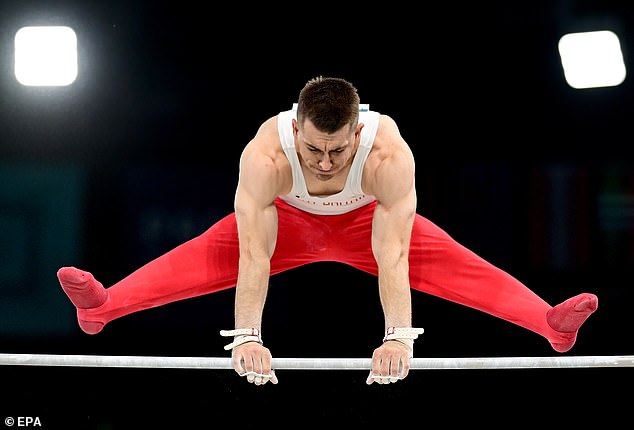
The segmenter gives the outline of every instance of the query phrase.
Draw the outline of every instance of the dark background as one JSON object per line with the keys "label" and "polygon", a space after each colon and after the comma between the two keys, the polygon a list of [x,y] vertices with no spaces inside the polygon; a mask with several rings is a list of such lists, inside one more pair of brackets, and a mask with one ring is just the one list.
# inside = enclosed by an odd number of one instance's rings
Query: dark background
{"label": "dark background", "polygon": [[[599,295],[600,308],[582,329],[571,355],[634,355],[629,305],[634,254],[634,171],[631,148],[632,82],[629,75],[620,87],[574,90],[565,83],[557,49],[558,38],[571,31],[612,30],[619,36],[629,70],[634,44],[634,8],[627,1],[433,2],[380,5],[352,4],[215,4],[151,1],[1,1],[0,11],[0,351],[16,353],[206,356],[226,356],[218,330],[233,327],[233,289],[116,319],[95,337],[84,334],[76,324],[75,310],[57,284],[56,269],[70,264],[90,271],[109,286],[144,263],[205,230],[232,209],[239,154],[263,120],[291,107],[305,81],[318,75],[340,76],[353,82],[370,108],[394,117],[416,157],[419,210],[469,248],[520,279],[552,305],[583,291]],[[230,371],[42,368],[6,366],[0,369],[6,399],[0,408],[1,416],[39,416],[45,428],[152,428],[157,424],[183,428],[213,428],[227,422],[246,427],[268,423],[288,427],[330,424],[469,424],[512,429],[519,423],[578,425],[593,417],[608,425],[626,415],[631,369],[574,369],[413,371],[407,380],[389,386],[365,385],[366,372],[278,371],[279,386],[252,387]],[[340,264],[320,263],[277,275],[271,281],[264,319],[264,341],[276,357],[369,357],[382,338],[383,322],[375,279]],[[414,351],[418,357],[556,356],[547,342],[535,334],[479,312],[414,291],[414,326],[426,328]],[[13,39],[18,28],[29,25],[69,25],[78,33],[79,77],[72,86],[60,88],[31,88],[20,85],[13,75]]]}

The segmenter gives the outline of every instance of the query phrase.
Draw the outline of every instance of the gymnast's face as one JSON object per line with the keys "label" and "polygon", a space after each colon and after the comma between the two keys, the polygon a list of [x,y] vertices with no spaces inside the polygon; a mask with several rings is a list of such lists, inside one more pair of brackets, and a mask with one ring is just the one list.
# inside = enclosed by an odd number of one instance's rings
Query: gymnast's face
{"label": "gymnast's face", "polygon": [[315,176],[318,180],[327,181],[335,177],[351,163],[357,148],[360,134],[363,124],[359,124],[356,129],[346,126],[332,134],[319,131],[310,120],[305,120],[304,125],[300,128],[298,122],[293,120],[294,135],[300,159],[305,168]]}

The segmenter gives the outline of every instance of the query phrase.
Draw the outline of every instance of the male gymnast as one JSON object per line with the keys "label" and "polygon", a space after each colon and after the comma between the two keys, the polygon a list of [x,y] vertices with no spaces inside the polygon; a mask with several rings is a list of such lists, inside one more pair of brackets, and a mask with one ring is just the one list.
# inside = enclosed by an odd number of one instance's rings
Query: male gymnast
{"label": "male gymnast", "polygon": [[89,272],[67,265],[56,272],[61,286],[77,309],[78,324],[85,333],[96,334],[108,323],[127,314],[185,299],[235,287],[234,330],[222,330],[220,335],[232,337],[232,342],[224,348],[231,351],[234,370],[255,385],[278,384],[270,350],[262,344],[261,325],[270,276],[286,270],[318,261],[339,261],[376,276],[385,325],[384,341],[373,351],[371,370],[366,382],[384,384],[396,382],[408,376],[414,341],[423,330],[412,327],[411,288],[479,310],[532,331],[545,338],[557,352],[564,353],[574,346],[580,327],[597,308],[599,299],[593,294],[583,292],[553,307],[509,274],[462,246],[434,223],[417,213],[414,157],[393,118],[361,106],[357,89],[346,79],[320,76],[306,82],[294,107],[267,119],[244,149],[239,160],[239,178],[234,201],[235,210],[201,234],[150,261],[107,289]]}

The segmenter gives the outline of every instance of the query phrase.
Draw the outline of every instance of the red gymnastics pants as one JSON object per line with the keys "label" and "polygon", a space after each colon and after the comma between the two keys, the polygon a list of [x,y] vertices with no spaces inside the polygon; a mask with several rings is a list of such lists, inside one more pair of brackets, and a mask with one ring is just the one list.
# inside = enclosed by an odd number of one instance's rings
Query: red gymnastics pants
{"label": "red gymnastics pants", "polygon": [[[584,294],[568,300],[568,305],[557,315],[546,316],[556,310],[515,278],[489,263],[454,240],[445,231],[417,213],[413,225],[409,258],[410,287],[414,289],[482,311],[538,333],[550,341],[554,348],[563,352],[574,345],[578,328],[597,307],[597,298],[593,294]],[[89,273],[70,267],[60,269],[57,274],[65,291],[76,306],[80,325],[86,333],[97,333],[110,321],[131,313],[173,302],[235,287],[238,273],[239,245],[235,216],[233,213],[220,220],[203,233],[144,265],[105,290]],[[341,262],[373,275],[379,274],[371,247],[372,218],[376,202],[342,215],[315,215],[296,209],[277,198],[278,226],[277,244],[271,260],[271,275],[314,262],[330,261]],[[570,311],[578,316],[572,322],[569,317]]]}

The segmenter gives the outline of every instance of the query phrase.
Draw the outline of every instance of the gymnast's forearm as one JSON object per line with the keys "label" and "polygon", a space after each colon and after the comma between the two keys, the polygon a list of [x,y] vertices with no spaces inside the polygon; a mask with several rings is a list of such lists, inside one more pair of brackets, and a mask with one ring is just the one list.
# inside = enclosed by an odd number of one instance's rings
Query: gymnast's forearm
{"label": "gymnast's forearm", "polygon": [[266,256],[251,256],[242,256],[240,260],[238,280],[236,288],[234,316],[235,320],[235,328],[256,328],[261,331],[261,324],[264,306],[266,299],[270,274],[270,259]]}
{"label": "gymnast's forearm", "polygon": [[407,261],[393,264],[382,264],[379,270],[379,291],[380,299],[384,314],[385,324],[385,328],[392,327],[411,327],[412,317],[411,292],[407,275],[408,271]]}
{"label": "gymnast's forearm", "polygon": [[385,328],[392,327],[410,327],[412,322],[411,293],[409,280],[408,237],[401,229],[395,228],[396,222],[379,212],[375,217],[372,245],[374,255],[377,262],[378,270],[379,295],[385,318]]}

